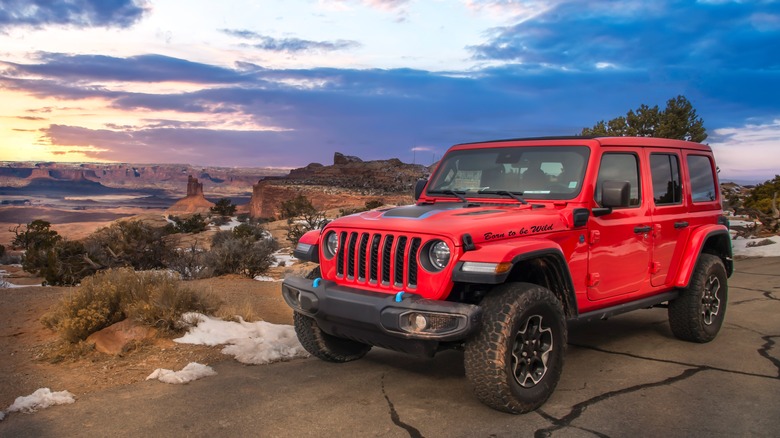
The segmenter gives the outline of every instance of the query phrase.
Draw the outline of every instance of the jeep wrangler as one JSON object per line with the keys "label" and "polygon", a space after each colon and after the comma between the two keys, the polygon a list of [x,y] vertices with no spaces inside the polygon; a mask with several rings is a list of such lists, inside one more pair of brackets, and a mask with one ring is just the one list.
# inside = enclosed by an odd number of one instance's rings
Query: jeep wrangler
{"label": "jeep wrangler", "polygon": [[288,277],[281,286],[284,299],[294,311],[294,326],[301,344],[314,356],[333,363],[360,359],[374,346],[427,356],[447,348],[463,349],[466,376],[478,399],[492,408],[512,413],[525,413],[540,407],[552,393],[561,375],[566,346],[568,321],[601,319],[640,308],[666,307],[672,333],[681,340],[703,343],[715,338],[723,322],[727,305],[727,279],[733,271],[732,253],[726,218],[722,214],[716,166],[709,146],[679,140],[633,137],[559,137],[504,140],[454,145],[442,158],[429,179],[417,183],[414,205],[364,212],[336,219],[321,229],[303,234],[294,251],[296,258],[320,264],[313,278]]}

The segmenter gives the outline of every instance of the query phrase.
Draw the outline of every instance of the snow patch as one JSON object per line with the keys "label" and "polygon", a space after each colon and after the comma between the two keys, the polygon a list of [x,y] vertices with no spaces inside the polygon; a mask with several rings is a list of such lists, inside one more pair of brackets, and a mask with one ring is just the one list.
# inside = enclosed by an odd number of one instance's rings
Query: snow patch
{"label": "snow patch", "polygon": [[298,261],[293,255],[287,252],[288,250],[281,249],[272,254],[276,259],[276,263],[272,265],[272,267],[287,266],[291,266]]}
{"label": "snow patch", "polygon": [[[780,236],[772,236],[767,238],[757,238],[743,239],[743,238],[732,240],[732,246],[734,256],[759,257],[780,257]],[[774,244],[755,246],[747,246],[750,245],[754,245],[759,242],[767,239],[773,241]]]}
{"label": "snow patch", "polygon": [[254,280],[259,281],[274,282],[278,282],[283,280],[281,279],[276,279],[272,277],[261,275],[259,275],[254,277]]}
{"label": "snow patch", "polygon": [[56,405],[65,404],[70,404],[75,402],[75,398],[73,394],[67,391],[52,392],[49,388],[40,388],[30,395],[17,397],[14,403],[5,410],[5,412],[0,411],[0,421],[4,418],[6,413],[17,412],[30,413]]}
{"label": "snow patch", "polygon": [[230,221],[227,223],[219,226],[219,230],[226,231],[231,231],[236,227],[242,223],[236,219],[238,218],[234,217],[231,217]]}
{"label": "snow patch", "polygon": [[145,380],[151,380],[156,379],[164,383],[175,384],[185,384],[198,379],[215,375],[217,374],[215,370],[209,366],[197,363],[198,362],[191,362],[180,371],[176,371],[160,368],[157,369],[150,374]]}
{"label": "snow patch", "polygon": [[262,321],[254,322],[247,322],[239,318],[239,322],[225,321],[197,313],[185,313],[182,318],[186,322],[194,325],[185,335],[173,341],[179,343],[198,344],[211,346],[218,345],[227,345],[222,349],[222,353],[234,356],[239,362],[247,364],[265,364],[289,359],[308,357],[308,353],[303,348],[298,340],[293,327],[288,325],[277,325]]}

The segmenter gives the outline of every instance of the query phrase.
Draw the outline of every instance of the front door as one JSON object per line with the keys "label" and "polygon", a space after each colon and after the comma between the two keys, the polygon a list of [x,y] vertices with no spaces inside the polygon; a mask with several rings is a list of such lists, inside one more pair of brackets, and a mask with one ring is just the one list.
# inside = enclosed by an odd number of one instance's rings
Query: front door
{"label": "front door", "polygon": [[643,198],[643,191],[638,154],[631,150],[604,153],[601,158],[594,200],[596,205],[600,206],[600,192],[603,181],[617,181],[628,182],[630,186],[629,206],[624,208],[616,208],[609,214],[598,217],[592,217],[589,223],[589,241],[590,245],[588,271],[587,290],[588,298],[592,300],[601,300],[638,291],[648,280],[653,235],[652,220],[647,203]]}

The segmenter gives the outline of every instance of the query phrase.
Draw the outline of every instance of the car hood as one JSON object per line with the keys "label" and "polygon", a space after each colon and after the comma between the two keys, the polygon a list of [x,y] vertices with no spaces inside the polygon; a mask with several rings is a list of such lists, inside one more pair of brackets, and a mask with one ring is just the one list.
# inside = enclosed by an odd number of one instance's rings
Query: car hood
{"label": "car hood", "polygon": [[341,218],[330,223],[327,228],[366,230],[401,233],[446,236],[455,242],[460,242],[463,234],[469,233],[475,243],[499,240],[559,231],[570,228],[571,221],[569,209],[563,210],[550,205],[540,204],[510,204],[478,205],[455,202],[413,205],[359,213]]}

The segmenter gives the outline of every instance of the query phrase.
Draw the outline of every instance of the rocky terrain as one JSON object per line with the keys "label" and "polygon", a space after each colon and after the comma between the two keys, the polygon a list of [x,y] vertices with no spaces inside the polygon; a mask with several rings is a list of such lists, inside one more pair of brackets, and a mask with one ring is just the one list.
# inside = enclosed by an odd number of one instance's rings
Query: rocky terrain
{"label": "rocky terrain", "polygon": [[263,177],[286,175],[290,169],[274,168],[244,168],[200,167],[187,165],[167,164],[87,163],[43,163],[21,162],[0,162],[0,187],[24,188],[35,182],[46,181],[63,183],[84,182],[98,183],[105,188],[139,190],[156,190],[180,194],[191,176],[199,179],[207,192],[225,195],[248,193],[252,185]]}
{"label": "rocky terrain", "polygon": [[301,168],[291,170],[288,176],[260,180],[252,186],[252,196],[249,206],[249,212],[251,217],[274,217],[280,202],[301,194],[310,199],[315,207],[324,210],[338,208],[361,206],[370,200],[380,200],[386,204],[404,204],[413,202],[412,193],[417,180],[428,176],[430,170],[424,166],[404,163],[397,159],[367,161],[335,152],[332,166],[313,163]]}

